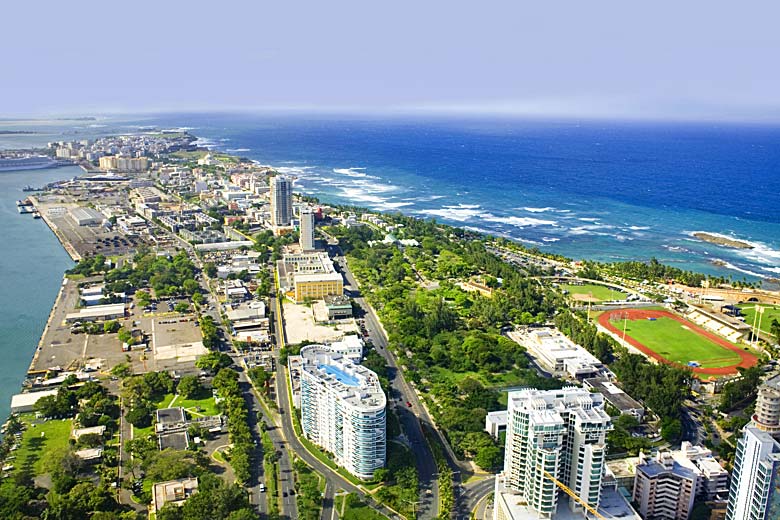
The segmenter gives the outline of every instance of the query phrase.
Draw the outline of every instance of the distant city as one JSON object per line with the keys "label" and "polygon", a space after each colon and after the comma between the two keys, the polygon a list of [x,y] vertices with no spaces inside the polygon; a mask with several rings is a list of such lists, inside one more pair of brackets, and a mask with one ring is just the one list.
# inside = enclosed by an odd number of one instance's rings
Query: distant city
{"label": "distant city", "polygon": [[[0,511],[2,518],[155,518],[159,520],[201,518],[447,518],[488,520],[575,519],[773,520],[780,517],[780,371],[776,362],[780,339],[780,293],[751,283],[684,270],[649,258],[606,263],[568,258],[503,237],[406,214],[324,202],[316,193],[298,191],[296,174],[202,146],[192,131],[155,129],[131,134],[49,143],[45,148],[3,151],[0,171],[78,166],[82,174],[48,183],[19,186],[18,219],[35,218],[50,228],[75,264],[66,272],[38,345],[24,345],[33,355],[21,391],[13,396],[0,447],[2,481]],[[733,249],[740,244],[709,236],[700,239]]]}

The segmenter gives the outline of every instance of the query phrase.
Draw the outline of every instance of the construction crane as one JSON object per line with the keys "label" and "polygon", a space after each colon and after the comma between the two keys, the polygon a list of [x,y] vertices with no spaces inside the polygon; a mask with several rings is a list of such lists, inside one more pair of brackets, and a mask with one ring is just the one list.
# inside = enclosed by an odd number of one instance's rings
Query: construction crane
{"label": "construction crane", "polygon": [[600,520],[607,520],[607,518],[601,514],[594,508],[585,501],[580,498],[576,493],[567,486],[561,482],[551,474],[540,466],[537,468],[541,470],[544,476],[549,479],[557,486],[581,505],[590,513]]}

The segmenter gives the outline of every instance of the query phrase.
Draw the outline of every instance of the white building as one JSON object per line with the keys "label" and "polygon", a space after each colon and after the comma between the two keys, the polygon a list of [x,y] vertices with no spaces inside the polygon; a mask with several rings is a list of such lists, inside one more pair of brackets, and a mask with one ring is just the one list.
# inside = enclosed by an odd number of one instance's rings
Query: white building
{"label": "white building", "polygon": [[772,435],[776,438],[780,437],[780,376],[775,376],[762,384],[759,388],[755,408],[755,412],[752,419],[751,425]]}
{"label": "white building", "polygon": [[582,347],[574,343],[556,329],[552,328],[540,328],[526,331],[514,331],[509,333],[509,337],[525,347],[538,363],[555,375],[578,379],[595,377],[605,371],[604,364]]}
{"label": "white building", "polygon": [[726,520],[772,520],[780,518],[780,451],[780,444],[768,433],[752,426],[748,426],[743,431],[743,436],[738,442],[731,482]]}
{"label": "white building", "polygon": [[302,251],[307,252],[314,251],[315,248],[314,243],[314,214],[308,209],[302,209],[300,215],[299,238],[299,243]]}
{"label": "white building", "polygon": [[633,500],[644,518],[667,518],[677,520],[688,520],[697,497],[701,497],[710,500],[728,497],[728,473],[713,457],[711,450],[684,441],[678,451],[660,451],[651,458],[640,452],[633,492]]}
{"label": "white building", "polygon": [[[573,497],[560,504],[559,499],[565,500],[567,496],[554,482],[553,478],[569,488],[582,500],[597,509],[601,498],[602,478],[605,470],[606,434],[612,427],[609,415],[604,410],[604,397],[600,394],[592,394],[581,388],[570,387],[559,390],[541,391],[533,389],[510,392],[508,402],[505,461],[503,474],[497,479],[496,504],[523,503],[526,511],[530,511],[534,518],[545,519],[571,517],[586,518],[586,511]],[[494,519],[515,518],[509,511],[497,506],[494,510]]]}
{"label": "white building", "polygon": [[364,367],[352,363],[345,357],[320,346],[308,346],[301,349],[300,384],[301,422],[304,436],[334,456],[336,462],[358,478],[371,479],[376,470],[385,466],[386,458],[386,398],[375,373]]}
{"label": "white building", "polygon": [[271,224],[275,227],[288,227],[292,225],[293,210],[292,199],[292,181],[286,177],[278,175],[270,179]]}
{"label": "white building", "polygon": [[354,363],[360,363],[363,357],[364,342],[357,334],[345,335],[340,341],[332,342],[326,347],[333,352],[342,355]]}

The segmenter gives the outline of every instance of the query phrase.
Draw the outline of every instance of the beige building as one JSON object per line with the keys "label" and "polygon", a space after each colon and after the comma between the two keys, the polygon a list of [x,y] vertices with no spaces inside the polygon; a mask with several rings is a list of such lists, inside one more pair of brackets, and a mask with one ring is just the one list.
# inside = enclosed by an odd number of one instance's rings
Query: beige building
{"label": "beige building", "polygon": [[680,520],[687,520],[693,508],[695,500],[700,497],[709,500],[725,500],[728,495],[728,472],[720,466],[713,456],[711,450],[684,441],[679,451],[660,451],[652,458],[640,453],[639,463],[636,467],[636,475],[633,492],[633,500],[638,506],[639,511],[643,518],[658,518]]}
{"label": "beige building", "polygon": [[327,253],[303,253],[285,255],[277,265],[280,283],[285,294],[296,302],[301,302],[307,299],[314,300],[320,300],[328,296],[339,296],[343,294],[343,276],[337,272]]}
{"label": "beige building", "polygon": [[768,433],[776,438],[780,437],[780,376],[776,376],[766,381],[759,387],[757,400],[755,407],[755,412],[752,418],[752,425],[759,429]]}
{"label": "beige building", "polygon": [[148,170],[149,166],[149,159],[145,157],[137,157],[137,158],[121,156],[106,156],[99,158],[99,168],[102,170],[113,170],[129,172],[138,172]]}
{"label": "beige building", "polygon": [[152,511],[156,513],[167,503],[172,503],[180,506],[191,496],[197,492],[198,488],[198,482],[197,478],[187,478],[183,479],[168,481],[154,484],[152,492]]}

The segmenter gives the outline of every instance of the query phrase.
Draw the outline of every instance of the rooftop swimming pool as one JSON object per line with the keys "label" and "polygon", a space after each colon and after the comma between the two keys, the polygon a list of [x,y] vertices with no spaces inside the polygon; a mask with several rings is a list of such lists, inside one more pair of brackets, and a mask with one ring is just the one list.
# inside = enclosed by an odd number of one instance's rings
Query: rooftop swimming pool
{"label": "rooftop swimming pool", "polygon": [[324,364],[319,364],[317,368],[334,377],[340,382],[348,386],[359,386],[359,382],[358,378],[347,373],[340,368],[336,366]]}

